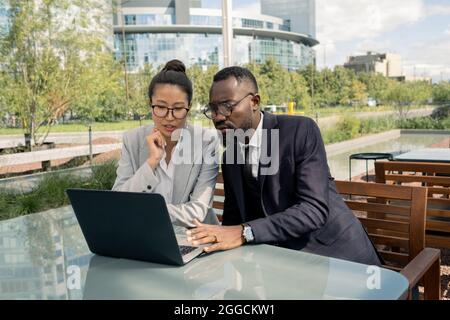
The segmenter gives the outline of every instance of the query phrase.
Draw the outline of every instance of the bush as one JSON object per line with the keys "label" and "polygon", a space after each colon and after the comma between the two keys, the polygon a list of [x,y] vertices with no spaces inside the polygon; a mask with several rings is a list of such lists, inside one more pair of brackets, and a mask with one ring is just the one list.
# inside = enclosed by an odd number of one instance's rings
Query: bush
{"label": "bush", "polygon": [[444,120],[450,117],[450,105],[446,106],[442,106],[434,110],[431,116],[433,119],[438,120]]}
{"label": "bush", "polygon": [[361,124],[361,120],[353,117],[345,117],[343,120],[338,123],[337,128],[337,129],[341,134],[340,136],[346,139],[351,139],[359,135],[360,133]]}
{"label": "bush", "polygon": [[325,144],[335,143],[344,141],[359,137],[363,135],[377,133],[389,130],[396,128],[396,122],[391,118],[377,118],[363,119],[363,120],[350,117],[346,117],[337,123],[336,129],[326,130],[322,131],[322,136]]}
{"label": "bush", "polygon": [[92,184],[91,188],[96,189],[111,190],[114,184],[116,177],[117,161],[110,161],[99,166],[93,168],[93,173],[91,182]]}
{"label": "bush", "polygon": [[116,177],[116,169],[117,165],[115,161],[112,161],[92,168],[93,174],[88,177],[82,177],[72,174],[50,174],[45,176],[31,192],[23,193],[16,193],[6,190],[0,190],[0,220],[7,219],[60,207],[69,204],[69,200],[64,190],[70,188],[79,188],[103,190],[111,190]]}
{"label": "bush", "polygon": [[423,118],[419,118],[405,119],[401,121],[399,121],[399,128],[404,129],[419,129],[440,130],[447,129],[450,127],[445,127],[445,122],[441,120],[430,118],[432,117],[427,117]]}

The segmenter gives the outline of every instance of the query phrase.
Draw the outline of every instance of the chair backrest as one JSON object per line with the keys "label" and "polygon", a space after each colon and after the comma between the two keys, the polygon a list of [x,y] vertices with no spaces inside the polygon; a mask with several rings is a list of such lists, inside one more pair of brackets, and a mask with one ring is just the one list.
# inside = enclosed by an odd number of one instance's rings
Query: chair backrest
{"label": "chair backrest", "polygon": [[386,267],[399,271],[420,253],[425,248],[425,214],[427,198],[426,193],[426,188],[418,187],[408,187],[382,184],[341,181],[336,181],[336,185],[340,194],[344,196],[344,200],[348,206],[360,220],[379,253],[384,259]]}
{"label": "chair backrest", "polygon": [[216,181],[213,203],[213,208],[220,222],[221,220],[222,222],[222,215],[224,207],[224,189],[222,172],[219,172]]}
{"label": "chair backrest", "polygon": [[438,247],[445,247],[450,248],[450,163],[427,163],[411,162],[392,161],[388,162],[378,162],[375,164],[376,174],[376,182],[388,184],[407,185],[412,186],[417,185],[427,187],[428,191],[427,220],[426,225],[427,236],[426,241],[427,246]]}

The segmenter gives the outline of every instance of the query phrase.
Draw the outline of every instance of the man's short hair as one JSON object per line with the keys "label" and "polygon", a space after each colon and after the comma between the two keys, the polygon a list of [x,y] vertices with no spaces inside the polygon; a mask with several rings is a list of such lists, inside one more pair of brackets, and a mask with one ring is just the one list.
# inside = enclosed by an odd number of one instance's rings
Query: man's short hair
{"label": "man's short hair", "polygon": [[213,83],[221,81],[226,80],[231,77],[233,77],[240,83],[247,81],[254,87],[255,93],[259,92],[258,91],[258,86],[257,81],[255,77],[250,70],[247,69],[242,67],[236,66],[231,66],[233,67],[228,67],[221,70],[214,76]]}

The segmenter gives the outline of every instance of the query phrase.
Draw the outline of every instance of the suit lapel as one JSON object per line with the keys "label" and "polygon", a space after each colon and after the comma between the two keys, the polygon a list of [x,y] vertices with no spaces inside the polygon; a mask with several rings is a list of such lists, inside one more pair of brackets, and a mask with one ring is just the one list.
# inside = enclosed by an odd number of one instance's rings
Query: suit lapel
{"label": "suit lapel", "polygon": [[149,157],[149,152],[147,144],[146,137],[151,133],[153,129],[153,125],[148,125],[150,126],[146,126],[144,131],[144,135],[141,139],[140,147],[139,152],[139,159],[135,159],[139,161],[137,168],[135,168],[136,171],[146,162]]}
{"label": "suit lapel", "polygon": [[[189,180],[194,164],[199,152],[198,149],[198,145],[202,146],[202,137],[198,136],[194,137],[194,130],[189,125],[188,128],[182,130],[186,130],[186,134],[183,134],[179,143],[180,144],[175,151],[179,153],[177,154],[188,152],[189,161],[180,163],[175,165],[173,181],[173,202],[176,204],[181,203],[183,200]],[[199,141],[197,144],[193,143]],[[182,160],[179,157],[178,160]]]}

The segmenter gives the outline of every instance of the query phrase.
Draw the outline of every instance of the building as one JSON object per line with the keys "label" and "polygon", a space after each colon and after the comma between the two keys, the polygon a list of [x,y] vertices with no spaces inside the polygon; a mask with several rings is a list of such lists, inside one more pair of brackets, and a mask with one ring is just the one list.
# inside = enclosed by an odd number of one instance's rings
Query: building
{"label": "building", "polygon": [[[203,66],[216,65],[223,66],[222,13],[220,9],[202,8],[201,1],[173,0],[132,0],[123,3],[114,16],[115,54],[117,59],[126,59],[128,70],[132,72],[138,70],[148,63],[158,67],[171,59],[177,58],[189,66],[196,64]],[[279,11],[278,16],[265,14],[233,11],[233,64],[240,65],[251,62],[262,63],[271,56],[283,66],[290,70],[295,70],[314,62],[314,51],[312,47],[319,43],[314,37],[298,30],[306,30],[296,25],[292,26],[294,20],[286,19]],[[295,1],[300,4],[304,1]]]}
{"label": "building", "polygon": [[316,25],[315,4],[315,0],[261,0],[261,10],[262,14],[279,17],[285,19],[288,23],[290,27],[290,31],[308,35],[314,38],[316,37]]}
{"label": "building", "polygon": [[0,34],[4,34],[3,33],[8,31],[8,5],[5,0],[0,0]]}
{"label": "building", "polygon": [[401,82],[416,82],[414,81],[422,82],[426,82],[430,84],[432,84],[432,77],[421,76],[407,75],[403,75],[405,76],[397,77],[394,79]]}
{"label": "building", "polygon": [[345,68],[351,69],[358,73],[364,72],[371,73],[379,73],[387,77],[394,78],[403,77],[402,68],[402,60],[401,56],[397,54],[387,53],[383,54],[368,52],[366,55],[354,56],[349,57],[348,61],[344,65]]}

